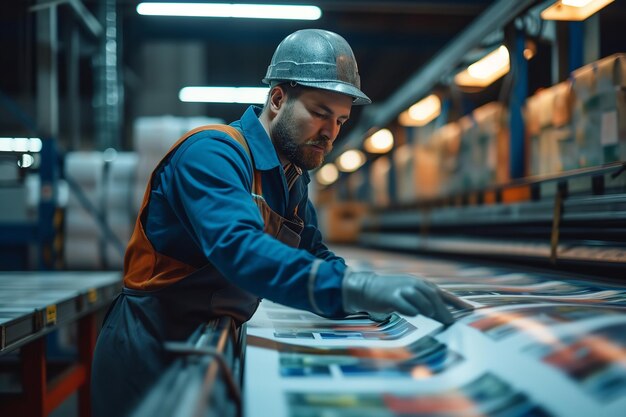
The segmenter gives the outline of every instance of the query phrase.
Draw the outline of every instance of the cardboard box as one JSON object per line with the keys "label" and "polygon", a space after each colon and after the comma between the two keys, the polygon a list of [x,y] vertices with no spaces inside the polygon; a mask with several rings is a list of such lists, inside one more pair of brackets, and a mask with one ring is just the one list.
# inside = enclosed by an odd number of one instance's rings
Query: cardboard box
{"label": "cardboard box", "polygon": [[595,95],[603,92],[615,90],[615,87],[626,88],[626,54],[615,54],[584,66],[572,72],[571,77],[573,90],[576,95],[578,101],[586,101]]}
{"label": "cardboard box", "polygon": [[572,86],[570,82],[566,81],[558,84],[550,88],[553,95],[553,98],[550,111],[552,116],[551,125],[553,127],[561,127],[570,123],[571,121],[573,102]]}
{"label": "cardboard box", "polygon": [[440,192],[440,162],[439,153],[435,147],[431,145],[422,145],[418,144],[414,149],[413,153],[415,162],[415,189],[418,197],[425,199],[433,198],[438,196]]}
{"label": "cardboard box", "polygon": [[339,243],[354,243],[357,241],[363,219],[367,213],[367,207],[366,203],[348,202],[334,203],[325,206],[319,209],[318,213],[320,228],[325,240],[325,241]]}
{"label": "cardboard box", "polygon": [[347,185],[349,193],[349,200],[360,201],[367,201],[369,194],[369,185],[368,183],[369,173],[366,165],[357,170],[349,175],[347,181]]}
{"label": "cardboard box", "polygon": [[389,181],[389,175],[391,166],[389,158],[386,156],[381,156],[372,163],[370,174],[370,183],[372,188],[371,199],[370,201],[377,207],[385,207],[390,204]]}
{"label": "cardboard box", "polygon": [[411,144],[406,144],[399,147],[393,151],[393,158],[395,171],[396,187],[396,195],[399,203],[410,203],[415,201],[417,197],[416,188],[416,180],[414,172],[415,166],[413,155],[413,148]]}
{"label": "cardboard box", "polygon": [[527,99],[524,111],[526,133],[527,165],[527,175],[542,175],[556,173],[565,170],[578,168],[578,163],[576,143],[573,138],[572,127],[573,96],[571,83],[567,81],[538,92]]}
{"label": "cardboard box", "polygon": [[459,120],[462,133],[459,161],[460,186],[463,188],[455,191],[465,191],[482,189],[493,184],[507,182],[510,177],[510,165],[509,161],[510,145],[510,137],[508,123],[508,112],[503,105],[497,102],[492,102],[478,108],[470,115]]}
{"label": "cardboard box", "polygon": [[459,123],[453,122],[442,127],[435,132],[432,138],[433,147],[438,151],[440,183],[438,196],[446,196],[452,194],[453,190],[453,181],[459,166],[459,154],[461,142],[461,127]]}
{"label": "cardboard box", "polygon": [[616,87],[610,90],[590,96],[584,101],[577,102],[574,109],[574,133],[577,145],[580,150],[579,163],[580,167],[595,166],[612,162],[626,160],[626,88]]}

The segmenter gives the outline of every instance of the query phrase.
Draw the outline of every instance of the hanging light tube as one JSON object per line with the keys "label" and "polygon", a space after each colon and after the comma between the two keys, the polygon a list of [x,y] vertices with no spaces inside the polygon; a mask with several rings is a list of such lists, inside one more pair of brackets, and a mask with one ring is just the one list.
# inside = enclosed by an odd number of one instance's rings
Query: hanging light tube
{"label": "hanging light tube", "polygon": [[437,95],[432,94],[412,105],[408,110],[400,114],[399,119],[399,123],[403,126],[424,126],[429,123],[441,113],[441,101]]}
{"label": "hanging light tube", "polygon": [[503,45],[471,65],[465,70],[457,74],[454,79],[457,84],[461,86],[472,87],[486,87],[504,75],[509,72],[510,66],[509,53],[506,47]]}
{"label": "hanging light tube", "polygon": [[583,21],[603,8],[615,0],[559,0],[541,12],[541,18],[545,20],[574,21]]}
{"label": "hanging light tube", "polygon": [[42,142],[40,138],[6,137],[0,137],[0,152],[24,152],[37,153],[42,150]]}
{"label": "hanging light tube", "polygon": [[376,132],[372,135],[367,138],[364,142],[364,148],[367,152],[371,153],[382,154],[389,152],[393,148],[394,140],[393,134],[390,130],[386,129],[381,129]]}
{"label": "hanging light tube", "polygon": [[360,150],[351,149],[353,150],[348,150],[339,156],[337,163],[339,170],[346,172],[351,172],[355,171],[359,168],[364,164],[366,159],[364,154]]}
{"label": "hanging light tube", "polygon": [[167,3],[143,2],[138,5],[136,9],[139,15],[164,16],[205,17],[240,18],[275,19],[304,20],[318,20],[322,14],[320,7],[309,5],[287,5],[265,4],[244,4],[222,3]]}
{"label": "hanging light tube", "polygon": [[317,181],[322,185],[329,185],[335,182],[339,178],[339,173],[337,167],[332,163],[328,163],[321,167],[319,171],[317,172],[316,177]]}

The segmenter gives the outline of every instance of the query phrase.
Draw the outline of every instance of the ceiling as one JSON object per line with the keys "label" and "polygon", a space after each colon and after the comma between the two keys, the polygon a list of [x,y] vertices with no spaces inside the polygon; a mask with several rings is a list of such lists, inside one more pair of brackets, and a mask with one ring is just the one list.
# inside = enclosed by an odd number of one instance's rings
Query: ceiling
{"label": "ceiling", "polygon": [[[133,119],[140,116],[163,114],[184,115],[205,115],[229,121],[236,120],[245,109],[246,105],[180,103],[177,97],[178,89],[187,85],[261,86],[261,81],[276,45],[289,33],[302,28],[320,28],[338,32],[351,44],[359,65],[363,90],[377,104],[385,101],[491,4],[494,0],[392,0],[388,1],[352,0],[281,1],[288,4],[315,4],[322,9],[323,17],[316,21],[291,21],[141,16],[136,13],[137,0],[117,0],[119,60],[124,89],[122,147],[129,147]],[[4,5],[0,23],[0,48],[12,58],[12,65],[0,68],[0,91],[24,114],[36,119],[36,96],[37,52],[35,29],[36,20],[28,9],[36,0],[14,2]],[[58,6],[59,20],[58,76],[60,104],[62,110],[71,76],[68,69],[68,45],[73,27],[80,27],[80,60],[81,134],[87,147],[94,127],[91,122],[90,104],[94,94],[94,77],[92,67],[100,44],[83,29],[78,18],[67,4]],[[16,115],[0,111],[0,135],[18,134],[21,123]],[[624,17],[624,5],[607,15],[608,27],[617,30],[619,20]],[[103,15],[102,0],[81,0],[87,9],[96,17]],[[60,142],[74,114],[61,110]],[[355,106],[351,120],[340,137],[339,142],[358,121],[362,109]],[[625,50],[623,37],[618,36],[611,49]],[[189,47],[191,52],[182,55],[175,53]]]}

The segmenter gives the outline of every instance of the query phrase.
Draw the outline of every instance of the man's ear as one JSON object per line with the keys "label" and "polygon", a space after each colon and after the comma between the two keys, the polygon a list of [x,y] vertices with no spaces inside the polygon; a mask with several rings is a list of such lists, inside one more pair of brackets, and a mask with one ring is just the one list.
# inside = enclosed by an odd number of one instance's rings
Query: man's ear
{"label": "man's ear", "polygon": [[270,98],[269,102],[270,108],[273,112],[278,112],[282,106],[283,106],[287,99],[284,88],[280,84],[271,89],[270,93]]}

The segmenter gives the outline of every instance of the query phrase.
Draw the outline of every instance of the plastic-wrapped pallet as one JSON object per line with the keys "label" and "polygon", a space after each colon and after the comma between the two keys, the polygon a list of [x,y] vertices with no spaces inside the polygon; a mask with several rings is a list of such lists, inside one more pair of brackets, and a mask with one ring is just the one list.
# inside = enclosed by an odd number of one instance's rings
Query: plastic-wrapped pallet
{"label": "plastic-wrapped pallet", "polygon": [[616,54],[580,68],[572,73],[572,90],[575,96],[573,112],[573,124],[576,143],[581,152],[580,166],[593,166],[626,159],[626,54]]}
{"label": "plastic-wrapped pallet", "polygon": [[[103,267],[101,252],[101,244],[102,234],[97,222],[93,215],[87,211],[72,190],[69,196],[66,209],[65,222],[65,246],[64,255],[66,267],[70,269],[99,269]],[[101,152],[86,152],[80,151],[68,153],[65,159],[65,176],[76,184],[81,189],[84,196],[94,207],[98,208],[102,206],[104,185],[104,162]]]}
{"label": "plastic-wrapped pallet", "polygon": [[441,184],[440,171],[440,161],[439,154],[432,139],[427,143],[417,143],[413,149],[413,157],[415,169],[415,188],[418,198],[423,199],[430,199],[438,196]]}
{"label": "plastic-wrapped pallet", "polygon": [[462,134],[459,154],[458,185],[461,188],[454,191],[465,191],[481,189],[494,184],[506,182],[509,178],[509,145],[510,137],[508,127],[508,112],[501,103],[491,102],[474,110],[471,115],[465,116],[459,120]]}
{"label": "plastic-wrapped pallet", "polygon": [[135,212],[139,210],[150,175],[157,164],[176,141],[187,132],[198,127],[205,125],[223,123],[220,119],[201,117],[186,118],[170,116],[139,117],[134,124],[133,141],[134,148],[139,156],[135,180],[133,187],[133,208]]}
{"label": "plastic-wrapped pallet", "polygon": [[389,205],[391,201],[390,197],[389,182],[389,178],[391,166],[388,156],[381,156],[372,163],[370,174],[370,181],[372,189],[371,202],[378,207],[385,207]]}
{"label": "plastic-wrapped pallet", "polygon": [[[132,233],[137,214],[137,212],[133,207],[135,177],[137,172],[138,155],[134,152],[122,152],[116,154],[114,159],[107,164],[104,191],[105,195],[103,207],[107,223],[112,232],[121,243],[125,247]],[[104,262],[107,268],[121,269],[123,265],[123,255],[118,248],[109,242],[103,254]]]}
{"label": "plastic-wrapped pallet", "polygon": [[456,122],[452,122],[439,128],[434,132],[432,140],[434,148],[437,150],[439,163],[439,171],[440,183],[438,189],[438,196],[447,196],[452,194],[454,190],[454,177],[458,169],[458,162],[461,139],[461,130],[460,125]]}
{"label": "plastic-wrapped pallet", "polygon": [[415,163],[413,157],[413,148],[411,144],[405,144],[393,150],[393,158],[396,175],[396,192],[398,203],[411,203],[415,201],[417,196],[417,185],[415,175]]}
{"label": "plastic-wrapped pallet", "polygon": [[527,99],[524,111],[527,143],[528,175],[541,175],[550,174],[577,168],[579,163],[577,146],[574,140],[571,122],[572,99],[570,82],[564,82],[540,91]]}

